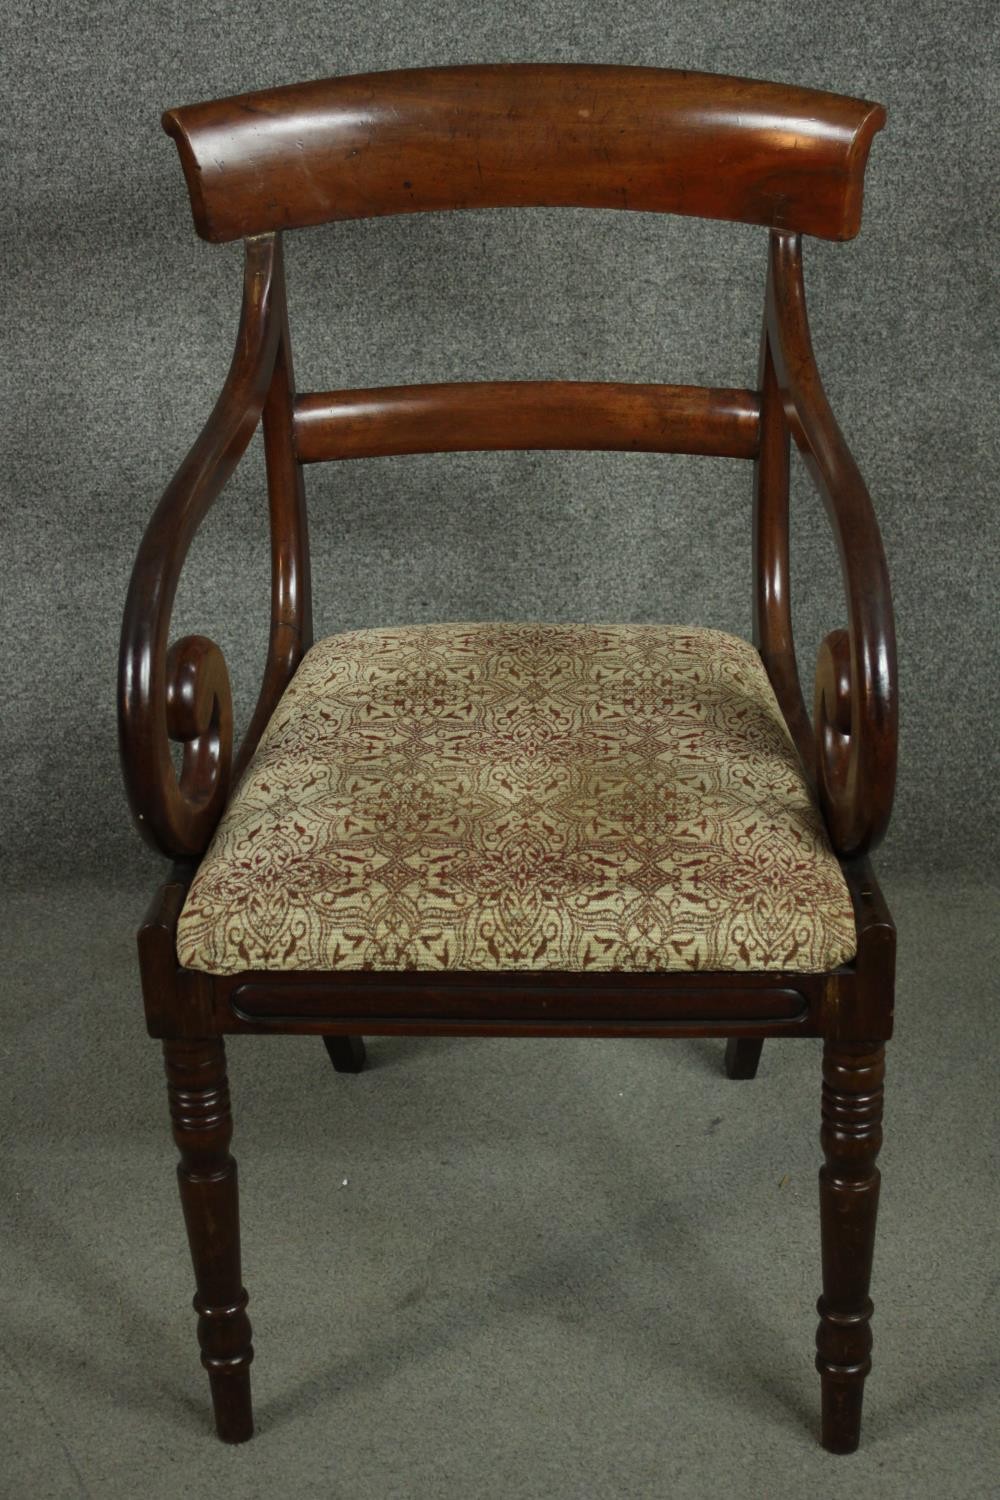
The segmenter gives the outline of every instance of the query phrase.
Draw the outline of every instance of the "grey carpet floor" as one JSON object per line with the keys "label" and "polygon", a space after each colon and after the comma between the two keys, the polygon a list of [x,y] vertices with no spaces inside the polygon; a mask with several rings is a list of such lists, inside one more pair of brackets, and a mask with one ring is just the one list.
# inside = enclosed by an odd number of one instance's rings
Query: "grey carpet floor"
{"label": "grey carpet floor", "polygon": [[756,1082],[728,1083],[718,1042],[373,1039],[363,1076],[334,1075],[319,1039],[235,1039],[229,1049],[242,1185],[245,1271],[255,1328],[258,1435],[250,1445],[228,1450],[210,1436],[206,1384],[197,1361],[189,1268],[176,1194],[157,1046],[144,1036],[130,937],[146,895],[70,888],[9,901],[2,1022],[5,1251],[0,1269],[0,1490],[5,1497],[416,1497],[688,1497],[995,1497],[1000,1466],[997,1421],[997,892],[894,882],[889,889],[902,939],[897,1034],[890,1048],[882,1209],[875,1270],[876,1346],[862,1451],[835,1459],[817,1447],[818,1382],[811,1355],[818,1276],[816,1209],[819,1043],[768,1044]]}

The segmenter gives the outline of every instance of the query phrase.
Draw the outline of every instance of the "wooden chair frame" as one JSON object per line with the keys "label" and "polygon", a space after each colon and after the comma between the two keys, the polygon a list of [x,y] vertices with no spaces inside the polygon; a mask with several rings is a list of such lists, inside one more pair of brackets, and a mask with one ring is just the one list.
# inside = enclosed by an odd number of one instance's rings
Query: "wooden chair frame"
{"label": "wooden chair frame", "polygon": [[[170,111],[163,123],[178,144],[199,233],[213,242],[245,238],[244,300],[232,364],[215,408],[156,509],[139,549],[125,611],[121,648],[120,721],[122,760],[131,806],[142,834],[176,862],[138,933],[147,1028],[164,1046],[181,1193],[194,1265],[199,1337],[221,1439],[237,1443],[252,1436],[250,1331],[240,1267],[237,1185],[223,1037],[234,1033],[322,1035],[337,1069],[355,1072],[364,1062],[363,1034],[726,1037],[729,1077],[753,1078],[765,1037],[818,1036],[824,1038],[820,1191],[823,1289],[816,1349],[823,1394],[822,1444],[835,1453],[856,1448],[871,1345],[869,1284],[878,1196],[884,1044],[892,1029],[895,931],[867,858],[888,821],[894,786],[897,698],[892,607],[883,549],[868,493],[824,394],[810,339],[802,274],[801,234],[846,240],[858,232],[867,149],[886,116],[878,105],[830,94],[726,77],[621,67],[519,65],[418,70],[328,80]],[[638,450],[736,456],[753,462],[754,640],[824,816],[854,902],[858,955],[832,973],[251,972],[221,978],[179,966],[175,929],[186,891],[233,787],[313,636],[303,465],[378,454],[529,447]],[[292,368],[280,232],[349,217],[453,208],[552,204],[653,210],[761,223],[770,236],[758,385],[755,390],[564,382],[452,384],[298,395]],[[202,635],[169,641],[174,592],[193,535],[263,421],[271,536],[271,626],[262,686],[249,729],[235,757],[228,672],[220,648]],[[811,724],[796,671],[790,603],[788,526],[790,438],[794,438],[820,491],[839,553],[849,623],[821,644]],[[183,745],[182,769],[175,775],[169,742]]]}

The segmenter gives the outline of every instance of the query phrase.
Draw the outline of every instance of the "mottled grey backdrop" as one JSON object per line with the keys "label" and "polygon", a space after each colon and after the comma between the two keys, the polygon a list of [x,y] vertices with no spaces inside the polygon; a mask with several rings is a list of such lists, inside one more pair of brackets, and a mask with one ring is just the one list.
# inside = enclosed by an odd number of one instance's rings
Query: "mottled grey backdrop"
{"label": "mottled grey backdrop", "polygon": [[[7,7],[3,125],[4,465],[3,637],[7,660],[2,733],[5,879],[30,883],[61,877],[71,861],[100,875],[150,877],[160,865],[131,831],[117,772],[114,707],[117,628],[131,562],[145,518],[214,400],[230,355],[240,287],[240,247],[209,248],[194,238],[175,150],[157,123],[164,106],[336,72],[480,60],[596,60],[737,72],[852,92],[886,102],[891,122],[871,153],[866,225],[855,244],[806,246],[815,342],[834,405],[867,477],[883,526],[898,608],[903,715],[900,794],[884,858],[892,868],[943,865],[976,873],[995,860],[990,814],[996,725],[996,242],[996,20],[987,3],[804,4],[791,0],[713,6],[700,0],[587,7],[551,0],[518,9],[418,0],[104,4]],[[632,214],[532,211],[374,221],[309,231],[288,246],[298,379],[303,387],[493,376],[744,383],[754,378],[765,232]],[[444,618],[661,619],[749,630],[749,465],[708,459],[542,454],[387,459],[308,472],[318,629]],[[176,628],[213,634],[225,647],[244,720],[264,655],[268,571],[261,456],[256,444],[196,543],[180,597]],[[794,515],[795,604],[805,673],[822,633],[843,621],[835,557],[820,510],[799,473]]]}

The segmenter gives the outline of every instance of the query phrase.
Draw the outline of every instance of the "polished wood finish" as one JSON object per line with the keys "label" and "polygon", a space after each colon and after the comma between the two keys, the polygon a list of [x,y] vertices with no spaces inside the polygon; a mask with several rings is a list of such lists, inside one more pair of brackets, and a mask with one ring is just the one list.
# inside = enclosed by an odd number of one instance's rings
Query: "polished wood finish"
{"label": "polished wood finish", "polygon": [[586,974],[558,971],[532,973],[412,972],[390,973],[346,971],[335,974],[243,975],[217,979],[214,989],[230,1018],[253,1030],[308,1030],[336,1022],[346,1031],[373,1034],[421,1034],[661,1036],[759,1034],[819,1034],[818,1016],[826,994],[818,976],[761,974],[741,975],[741,985],[728,984],[720,974]]}
{"label": "polished wood finish", "polygon": [[811,784],[815,781],[815,751],[813,733],[799,681],[792,624],[789,545],[790,457],[790,435],[774,370],[765,321],[759,364],[761,423],[759,449],[754,468],[752,538],[752,635]]}
{"label": "polished wood finish", "polygon": [[464,451],[552,449],[623,450],[754,458],[758,449],[759,401],[750,390],[615,383],[520,381],[434,384],[305,394],[296,399],[294,413],[295,446],[300,463],[399,454]]}
{"label": "polished wood finish", "polygon": [[869,1292],[881,1174],[875,1164],[882,1140],[884,1044],[872,1042],[840,1043],[828,1041],[824,1048],[821,1139],[826,1162],[820,1172],[823,1293],[818,1303],[817,1364],[822,1380],[822,1442],[828,1450],[842,1454],[856,1450],[859,1440],[864,1381],[871,1368],[871,1302]]}
{"label": "polished wood finish", "polygon": [[224,1044],[218,1037],[199,1041],[168,1041],[164,1046],[172,1129],[179,1152],[178,1180],[196,1280],[195,1309],[198,1314],[198,1337],[211,1388],[218,1436],[231,1444],[245,1441],[253,1435],[249,1366],[253,1358],[250,1323],[246,1312],[247,1294],[242,1285],[236,1164],[229,1151],[232,1127]]}
{"label": "polished wood finish", "polygon": [[[234,764],[238,776],[312,637],[308,549],[301,471],[292,453],[291,420],[292,387],[281,244],[273,235],[246,244],[243,301],[236,345],[223,390],[203,430],[167,488],[147,528],[133,571],[123,621],[119,662],[119,739],[127,792],[136,823],[145,838],[169,856],[184,858],[204,852],[227,799],[233,767],[232,716],[228,673],[221,648],[204,636],[188,636],[168,647],[171,612],[181,570],[196,531],[236,467],[263,414],[271,528],[272,584],[270,643],[257,708]],[[181,776],[174,774],[169,741],[184,745]]]}
{"label": "polished wood finish", "polygon": [[214,242],[337,220],[433,210],[552,205],[668,212],[766,225],[839,240],[853,238],[860,225],[864,172],[871,141],[886,119],[881,105],[820,91],[705,73],[604,65],[533,63],[404,70],[319,80],[168,110],[162,124],[177,143],[199,235]]}
{"label": "polished wood finish", "polygon": [[[261,414],[274,366],[278,329],[270,313],[275,268],[273,240],[258,240],[247,245],[243,302],[235,350],[223,390],[201,433],[164,494],[146,530],[133,571],[125,609],[120,650],[119,726],[121,755],[128,795],[136,822],[146,838],[172,856],[200,854],[207,845],[228,795],[232,758],[232,722],[228,677],[222,651],[205,637],[187,637],[168,651],[169,621],[181,569],[194,534],[249,443]],[[174,775],[169,740],[185,743],[181,777]]]}
{"label": "polished wood finish", "polygon": [[[196,1276],[200,1334],[221,1436],[234,1442],[250,1436],[250,1332],[240,1271],[237,1197],[223,1043],[226,1034],[319,1034],[338,1072],[364,1065],[363,1035],[702,1036],[725,1038],[729,1077],[753,1077],[765,1037],[814,1036],[824,1038],[822,1218],[824,1279],[817,1350],[823,1389],[823,1443],[835,1452],[856,1446],[870,1340],[868,1288],[875,1217],[883,1044],[892,1034],[896,931],[867,858],[888,820],[894,780],[897,698],[891,598],[872,504],[824,394],[809,334],[798,230],[844,238],[857,230],[866,153],[885,116],[878,106],[771,85],[654,70],[524,66],[450,69],[329,81],[170,112],[202,234],[220,240],[247,233],[243,306],[236,349],[218,404],[159,504],[140,547],[123,620],[119,701],[122,756],[130,802],[142,834],[178,860],[138,932],[146,1028],[164,1042],[184,1206]],[[302,465],[323,458],[509,446],[602,447],[725,454],[753,459],[753,637],[821,807],[855,907],[857,955],[832,973],[505,973],[251,972],[218,978],[179,967],[175,931],[188,888],[230,792],[313,635]],[[757,391],[527,381],[295,395],[279,226],[424,208],[547,202],[662,209],[771,224]],[[228,676],[220,648],[201,635],[170,642],[172,600],[191,540],[262,419],[271,528],[271,631],[258,702],[242,747],[234,754]],[[815,725],[810,723],[796,669],[790,590],[788,495],[791,439],[804,454],[830,520],[844,582],[847,627],[826,638],[818,662]],[[184,746],[179,776],[172,767],[170,740]]]}
{"label": "polished wood finish", "polygon": [[[815,360],[806,310],[800,238],[792,234],[771,234],[765,315],[768,345],[788,424],[824,503],[837,546],[848,610],[848,630],[835,630],[823,641],[817,666],[814,723],[814,769],[820,800],[835,849],[845,857],[854,858],[873,848],[884,834],[891,811],[895,782],[898,704],[894,624],[888,573],[879,530],[868,491],[831,410]],[[764,602],[772,638],[785,636],[787,589]],[[790,728],[797,738],[804,730],[794,703]]]}
{"label": "polished wood finish", "polygon": [[262,682],[255,710],[234,765],[234,778],[240,776],[297,665],[313,641],[312,600],[307,517],[302,470],[295,454],[292,415],[295,391],[281,240],[277,237],[269,243],[274,267],[274,287],[268,315],[274,322],[277,338],[274,367],[261,415],[263,430],[268,497],[271,552],[271,588],[269,642]]}

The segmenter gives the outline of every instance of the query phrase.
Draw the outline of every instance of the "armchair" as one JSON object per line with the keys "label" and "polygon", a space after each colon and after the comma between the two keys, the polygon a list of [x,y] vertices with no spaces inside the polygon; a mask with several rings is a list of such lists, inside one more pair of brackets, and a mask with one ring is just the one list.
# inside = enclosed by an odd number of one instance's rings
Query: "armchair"
{"label": "armchair", "polygon": [[[322,1035],[338,1071],[363,1067],[365,1034],[723,1037],[729,1078],[753,1078],[765,1037],[823,1037],[820,1209],[823,1261],[816,1360],[822,1383],[822,1444],[835,1453],[856,1448],[871,1345],[869,1285],[878,1196],[884,1045],[892,1030],[895,931],[868,860],[888,822],[894,786],[897,700],[893,620],[886,563],[870,498],[823,391],[810,339],[802,269],[802,235],[846,241],[859,231],[866,155],[886,116],[874,103],[784,85],[646,68],[535,64],[451,67],[329,79],[168,111],[201,237],[246,243],[242,309],[232,364],[215,408],[157,507],[141,543],[125,607],[120,664],[120,742],[126,787],[138,829],[174,863],[138,934],[147,1030],[163,1044],[181,1193],[197,1288],[198,1334],[221,1439],[251,1437],[251,1334],[240,1267],[238,1196],[223,1038],[233,1033]],[[531,204],[668,212],[763,225],[770,239],[757,388],[497,381],[299,394],[293,377],[281,235],[333,219]],[[303,467],[311,463],[386,454],[536,447],[738,456],[753,464],[754,642],[695,627],[462,624],[351,632],[313,644]],[[271,533],[271,634],[257,706],[235,753],[229,679],[220,647],[202,635],[169,640],[175,590],[192,537],[237,464],[262,421]],[[811,723],[797,674],[789,591],[788,496],[792,437],[816,482],[839,554],[848,622],[820,646]]]}

